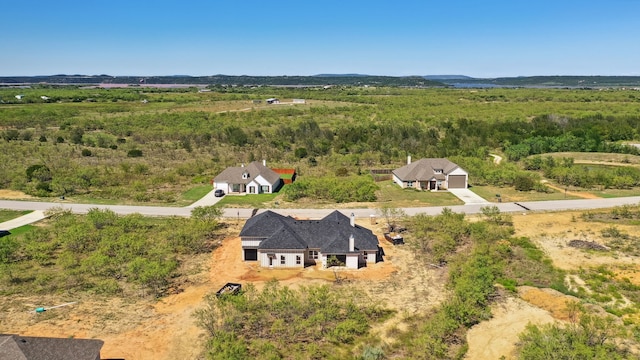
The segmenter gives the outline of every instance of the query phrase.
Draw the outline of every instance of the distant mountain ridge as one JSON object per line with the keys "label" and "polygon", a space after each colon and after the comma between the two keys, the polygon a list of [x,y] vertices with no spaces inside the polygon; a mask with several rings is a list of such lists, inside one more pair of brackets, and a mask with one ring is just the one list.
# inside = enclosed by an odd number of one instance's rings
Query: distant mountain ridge
{"label": "distant mountain ridge", "polygon": [[439,81],[446,80],[473,80],[474,78],[464,75],[426,75],[423,77],[429,80]]}
{"label": "distant mountain ridge", "polygon": [[325,86],[329,85],[378,86],[432,87],[447,87],[442,83],[426,79],[420,76],[395,77],[391,76],[378,76],[353,74],[337,75],[326,74],[319,76],[250,76],[246,75],[234,76],[227,75],[195,76],[170,75],[164,76],[112,76],[104,75],[68,75],[0,77],[0,84],[76,84],[80,85],[121,84],[138,85],[169,84],[216,85],[255,86]]}
{"label": "distant mountain ridge", "polygon": [[121,84],[136,85],[173,84],[207,86],[211,85],[234,86],[332,86],[336,85],[351,86],[387,86],[410,87],[561,87],[584,88],[623,87],[640,87],[640,76],[537,76],[486,78],[475,78],[464,75],[389,76],[382,76],[351,73],[353,74],[321,74],[310,76],[252,76],[246,75],[234,76],[221,74],[208,76],[173,75],[161,76],[113,76],[104,74],[98,75],[67,75],[63,74],[36,76],[0,76],[0,85],[8,86],[24,84],[79,85]]}

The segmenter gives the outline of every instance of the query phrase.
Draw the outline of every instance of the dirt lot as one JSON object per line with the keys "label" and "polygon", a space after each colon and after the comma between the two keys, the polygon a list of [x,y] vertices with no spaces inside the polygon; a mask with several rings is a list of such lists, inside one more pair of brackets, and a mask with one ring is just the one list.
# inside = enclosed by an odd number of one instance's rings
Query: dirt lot
{"label": "dirt lot", "polygon": [[[61,295],[52,295],[26,298],[15,296],[4,298],[0,304],[0,333],[17,333],[21,335],[88,338],[101,338],[105,343],[101,353],[104,358],[157,359],[196,358],[203,347],[204,332],[197,327],[193,314],[203,303],[204,296],[220,287],[227,282],[254,283],[259,289],[266,281],[277,279],[283,284],[290,286],[313,283],[333,283],[336,276],[333,270],[324,270],[319,267],[311,267],[301,270],[273,270],[258,268],[255,263],[245,263],[240,260],[241,248],[239,237],[228,237],[213,253],[191,261],[180,280],[182,284],[178,293],[167,296],[157,301],[146,298],[100,300],[87,295],[77,298]],[[346,280],[343,286],[353,286],[375,295],[375,301],[382,302],[388,307],[399,310],[397,315],[375,330],[383,335],[385,331],[398,325],[403,316],[437,305],[442,298],[443,290],[441,285],[445,270],[436,269],[414,272],[410,263],[414,261],[407,247],[393,246],[382,239],[381,243],[386,251],[385,261],[359,270],[340,269],[337,275]],[[62,304],[72,301],[78,303],[39,314],[32,313],[36,307]],[[231,231],[239,232],[239,228]]]}
{"label": "dirt lot", "polygon": [[0,199],[15,200],[20,200],[33,198],[31,196],[19,191],[10,190],[4,189],[0,189]]}
{"label": "dirt lot", "polygon": [[[259,289],[265,282],[275,278],[287,286],[314,283],[332,283],[335,279],[334,271],[311,267],[301,270],[276,270],[262,269],[253,264],[240,262],[241,247],[239,238],[230,235],[213,253],[190,260],[184,270],[177,292],[156,301],[148,298],[118,299],[98,299],[94,296],[84,295],[78,298],[64,294],[25,298],[16,296],[6,297],[0,303],[0,333],[16,333],[24,335],[88,338],[99,338],[106,341],[101,355],[106,358],[153,359],[197,358],[203,346],[204,334],[196,325],[193,314],[203,303],[203,297],[228,282],[254,283]],[[381,239],[386,254],[385,261],[359,270],[339,270],[338,275],[346,280],[343,286],[352,286],[369,293],[373,300],[397,311],[395,316],[373,330],[388,340],[386,332],[403,327],[402,319],[415,313],[422,312],[440,303],[447,293],[442,284],[447,274],[445,269],[417,267],[409,246],[394,246]],[[566,319],[566,302],[574,299],[551,290],[524,287],[519,289],[518,297],[506,297],[494,306],[492,319],[474,327],[468,334],[469,349],[466,359],[512,358],[518,334],[529,323],[541,324]],[[557,266],[567,269],[575,269],[586,264],[633,264],[636,259],[623,256],[614,258],[568,247],[566,243],[573,239],[598,241],[599,229],[608,225],[582,222],[577,212],[513,215],[517,236],[528,236],[543,248]],[[29,312],[39,306],[50,306],[76,301],[74,305],[51,310],[41,314]],[[625,270],[624,276],[640,280],[640,271]],[[237,224],[229,233],[236,234],[240,231]],[[381,223],[373,231],[381,235]],[[632,235],[639,231],[625,228]],[[368,222],[360,225],[370,227]]]}

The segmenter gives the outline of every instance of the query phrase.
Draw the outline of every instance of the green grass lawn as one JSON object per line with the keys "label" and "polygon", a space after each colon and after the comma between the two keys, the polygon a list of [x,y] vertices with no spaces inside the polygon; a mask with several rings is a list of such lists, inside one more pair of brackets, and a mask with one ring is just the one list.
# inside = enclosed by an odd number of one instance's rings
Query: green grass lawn
{"label": "green grass lawn", "polygon": [[30,231],[35,228],[33,225],[25,225],[11,230],[11,235],[9,236],[14,236],[22,234]]}
{"label": "green grass lawn", "polygon": [[445,206],[462,205],[465,203],[450,193],[445,191],[434,192],[426,191],[422,191],[411,189],[403,189],[391,181],[378,182],[380,189],[377,194],[378,198],[378,203],[398,207],[412,207],[435,206]]}
{"label": "green grass lawn", "polygon": [[594,190],[588,190],[588,192],[600,197],[605,198],[627,197],[634,196],[640,196],[640,189],[635,188],[633,189],[616,189]]}
{"label": "green grass lawn", "polygon": [[213,186],[206,184],[208,185],[200,185],[192,188],[182,194],[182,199],[192,203],[200,199],[206,195],[211,191],[213,190]]}
{"label": "green grass lawn", "polygon": [[261,194],[239,195],[225,195],[224,198],[215,205],[221,207],[240,208],[261,208],[272,207],[273,200],[280,194],[276,193],[274,194]]}
{"label": "green grass lawn", "polygon": [[495,195],[499,195],[503,202],[532,201],[558,200],[569,199],[581,199],[578,197],[569,195],[565,196],[564,192],[541,193],[533,191],[527,192],[518,191],[513,188],[509,187],[483,186],[474,186],[469,189],[490,202],[498,202],[498,197]]}
{"label": "green grass lawn", "polygon": [[31,212],[32,211],[20,211],[6,210],[2,209],[1,211],[0,209],[0,222],[3,222],[11,220],[27,214]]}
{"label": "green grass lawn", "polygon": [[618,164],[626,164],[629,166],[636,166],[640,165],[640,156],[628,154],[607,153],[579,152],[558,152],[556,153],[549,153],[538,155],[544,158],[545,157],[550,156],[556,159],[565,158],[573,158],[576,163],[585,162],[606,162]]}

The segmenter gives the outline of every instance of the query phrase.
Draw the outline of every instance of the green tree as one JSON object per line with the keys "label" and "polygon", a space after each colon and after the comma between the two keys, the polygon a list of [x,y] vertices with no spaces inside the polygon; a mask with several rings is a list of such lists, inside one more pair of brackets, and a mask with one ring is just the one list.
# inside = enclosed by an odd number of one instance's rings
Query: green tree
{"label": "green tree", "polygon": [[205,221],[215,221],[219,220],[222,215],[222,209],[218,207],[214,206],[199,206],[192,209],[191,213],[192,217],[198,220]]}

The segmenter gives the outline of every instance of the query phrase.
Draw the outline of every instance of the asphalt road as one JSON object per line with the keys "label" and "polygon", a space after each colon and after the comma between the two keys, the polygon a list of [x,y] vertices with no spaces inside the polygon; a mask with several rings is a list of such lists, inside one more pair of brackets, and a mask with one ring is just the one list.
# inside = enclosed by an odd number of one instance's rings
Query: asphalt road
{"label": "asphalt road", "polygon": [[[121,215],[136,213],[147,216],[159,216],[163,217],[172,216],[187,217],[191,215],[192,207],[131,206],[125,205],[110,205],[76,204],[61,202],[43,202],[0,200],[0,208],[16,210],[38,210],[45,211],[52,208],[60,208],[68,210],[74,213],[83,214],[94,208],[109,209]],[[640,196],[617,198],[543,201],[513,203],[493,203],[503,212],[509,213],[516,212],[539,211],[580,210],[607,208],[625,205],[635,205],[640,203]],[[333,209],[270,209],[281,214],[309,218],[321,218],[333,211]],[[223,209],[223,216],[227,218],[247,219],[258,212],[265,211],[265,209],[230,209]],[[445,206],[432,207],[408,208],[403,209],[406,214],[411,216],[421,213],[429,215],[435,215],[441,213]],[[480,204],[448,206],[446,207],[457,213],[475,214],[481,212],[480,208],[487,205]],[[367,218],[372,215],[377,216],[375,209],[356,208],[352,209],[340,209],[340,211],[348,215],[352,213],[359,218]]]}

